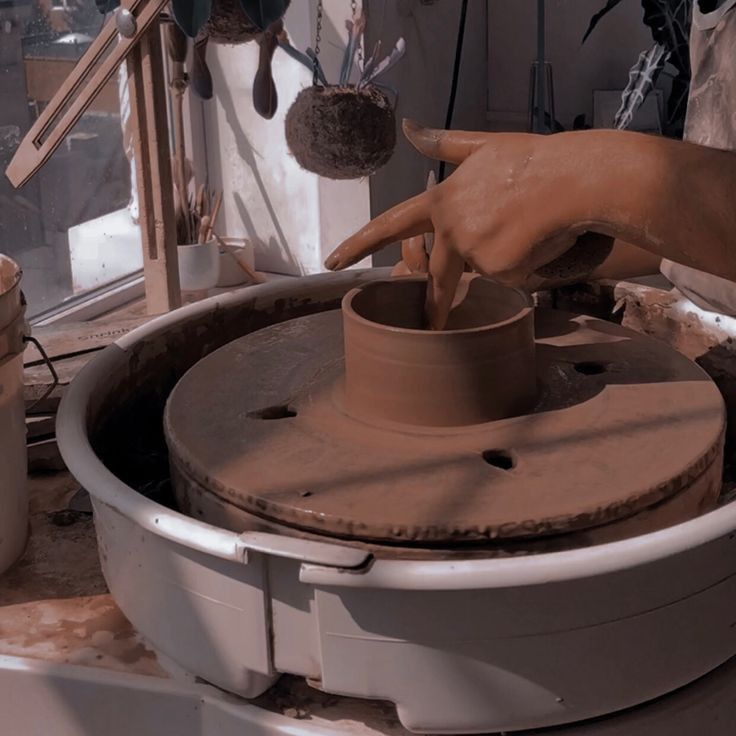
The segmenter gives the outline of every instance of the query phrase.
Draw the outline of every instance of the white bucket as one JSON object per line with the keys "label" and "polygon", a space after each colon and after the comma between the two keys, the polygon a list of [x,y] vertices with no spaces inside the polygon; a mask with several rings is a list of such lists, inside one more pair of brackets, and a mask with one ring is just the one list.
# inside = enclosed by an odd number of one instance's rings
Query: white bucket
{"label": "white bucket", "polygon": [[238,263],[244,262],[251,270],[255,270],[255,251],[253,242],[244,238],[222,238],[220,245],[220,261],[218,287],[232,287],[249,283],[251,279],[244,269]]}
{"label": "white bucket", "polygon": [[201,291],[210,289],[216,286],[219,276],[219,248],[217,242],[213,239],[205,243],[178,245],[178,263],[181,291]]}
{"label": "white bucket", "polygon": [[27,539],[28,521],[27,468],[25,413],[23,393],[23,364],[22,355],[24,344],[25,318],[20,286],[21,270],[13,260],[0,254],[0,574],[22,554]]}

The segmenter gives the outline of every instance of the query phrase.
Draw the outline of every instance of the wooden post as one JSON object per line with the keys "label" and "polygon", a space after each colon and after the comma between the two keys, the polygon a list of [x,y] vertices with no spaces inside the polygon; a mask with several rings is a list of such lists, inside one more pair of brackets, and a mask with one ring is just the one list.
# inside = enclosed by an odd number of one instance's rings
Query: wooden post
{"label": "wooden post", "polygon": [[167,90],[164,78],[162,48],[159,22],[155,21],[126,59],[130,95],[131,119],[134,129],[134,156],[139,202],[140,223],[142,239],[147,310],[150,315],[169,311],[181,305],[181,295],[179,283],[174,199],[166,106]]}

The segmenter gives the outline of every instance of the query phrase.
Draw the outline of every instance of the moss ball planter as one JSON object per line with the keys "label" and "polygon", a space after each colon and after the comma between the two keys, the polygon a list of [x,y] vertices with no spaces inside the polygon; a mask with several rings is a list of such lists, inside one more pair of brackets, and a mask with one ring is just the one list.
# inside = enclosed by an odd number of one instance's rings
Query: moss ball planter
{"label": "moss ball planter", "polygon": [[388,96],[375,86],[358,88],[354,86],[312,86],[301,91],[287,113],[285,124],[286,141],[291,152],[302,168],[325,177],[341,180],[359,178],[373,174],[390,160],[396,141],[396,130],[394,110]]}

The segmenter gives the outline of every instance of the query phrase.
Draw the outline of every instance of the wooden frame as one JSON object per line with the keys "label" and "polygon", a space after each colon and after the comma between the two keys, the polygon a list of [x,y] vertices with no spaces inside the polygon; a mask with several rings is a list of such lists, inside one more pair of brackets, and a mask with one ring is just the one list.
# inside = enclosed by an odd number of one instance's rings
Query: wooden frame
{"label": "wooden frame", "polygon": [[160,27],[156,20],[127,58],[132,123],[134,127],[134,156],[139,198],[140,225],[142,237],[147,309],[150,315],[168,311],[182,305],[179,281],[175,216],[166,105],[167,89],[164,78]]}
{"label": "wooden frame", "polygon": [[[7,168],[6,175],[15,188],[22,186],[45,164],[100,92],[122,62],[126,61],[130,88],[132,123],[134,129],[136,174],[140,204],[140,216],[148,313],[168,311],[181,305],[179,282],[166,104],[167,91],[163,71],[163,59],[158,16],[169,0],[122,0],[120,7],[109,19],[69,76],[24,138]],[[130,37],[120,36],[117,26],[117,12],[128,11],[133,16],[135,29]]]}

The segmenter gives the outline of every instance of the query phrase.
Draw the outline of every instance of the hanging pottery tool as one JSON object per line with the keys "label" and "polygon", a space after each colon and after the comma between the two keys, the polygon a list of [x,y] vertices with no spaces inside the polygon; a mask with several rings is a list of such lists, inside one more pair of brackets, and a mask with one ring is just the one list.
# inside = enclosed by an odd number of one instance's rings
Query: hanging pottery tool
{"label": "hanging pottery tool", "polygon": [[[300,92],[287,114],[285,124],[286,140],[292,154],[304,169],[332,179],[353,179],[373,174],[389,160],[393,152],[396,140],[394,106],[385,91],[396,92],[377,83],[378,77],[388,71],[405,53],[405,41],[400,37],[389,57],[380,60],[380,41],[375,47],[370,57],[363,63],[361,42],[366,23],[366,14],[355,15],[356,1],[350,2],[354,19],[346,21],[348,39],[337,84],[329,84],[319,59],[323,12],[322,0],[318,0],[315,47],[303,54],[292,47],[285,33],[280,34],[279,46],[313,72],[313,85]],[[355,83],[350,82],[355,66],[360,73]]]}
{"label": "hanging pottery tool", "polygon": [[[255,110],[263,117],[270,119],[276,111],[277,101],[276,90],[271,71],[271,61],[276,43],[276,38],[282,28],[282,18],[290,4],[290,0],[214,0],[207,20],[194,35],[194,50],[191,74],[193,91],[204,99],[210,99],[212,95],[212,81],[206,60],[206,51],[209,42],[225,44],[240,44],[255,40],[260,44],[259,65],[254,82],[253,98]],[[173,7],[186,0],[172,0]]]}
{"label": "hanging pottery tool", "polygon": [[206,100],[212,98],[213,94],[213,86],[211,74],[206,62],[207,36],[202,39],[194,41],[193,47],[192,62],[190,70],[190,81],[194,92],[202,99]]}
{"label": "hanging pottery tool", "polygon": [[278,35],[283,32],[283,21],[279,19],[269,26],[267,30],[259,36],[258,41],[260,47],[259,56],[259,66],[253,84],[253,102],[254,108],[258,114],[267,119],[271,119],[276,112],[278,101],[277,92],[271,70],[271,61],[278,42]]}
{"label": "hanging pottery tool", "polygon": [[[254,81],[253,101],[256,111],[269,120],[276,112],[277,100],[276,90],[271,71],[271,61],[276,44],[276,38],[283,28],[282,19],[292,0],[171,0],[171,13],[182,36],[175,41],[180,44],[177,60],[172,57],[171,36],[168,40],[170,57],[175,64],[181,65],[176,75],[178,79],[186,79],[183,72],[189,38],[194,39],[192,59],[188,77],[193,91],[202,99],[211,99],[213,92],[212,78],[206,60],[207,43],[238,44],[256,40],[261,47],[258,69]],[[119,0],[100,1],[96,2],[101,13],[106,13],[119,5]]]}

